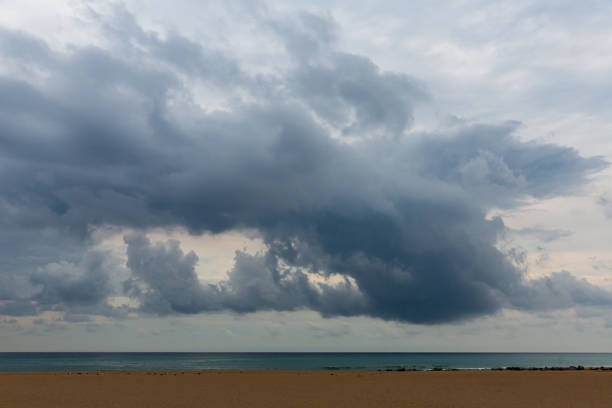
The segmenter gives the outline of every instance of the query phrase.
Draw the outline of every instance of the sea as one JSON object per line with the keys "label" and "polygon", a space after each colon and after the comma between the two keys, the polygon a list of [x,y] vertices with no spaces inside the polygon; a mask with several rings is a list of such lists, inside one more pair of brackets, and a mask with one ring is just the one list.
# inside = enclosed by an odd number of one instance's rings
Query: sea
{"label": "sea", "polygon": [[26,353],[16,352],[14,353],[0,353],[0,372],[89,371],[112,370],[214,370],[221,369],[244,370],[279,369],[302,370],[413,370],[492,369],[513,367],[532,368],[581,366],[588,367],[612,367],[612,353],[340,353],[268,352],[264,353],[250,352],[217,353],[201,352],[155,352],[34,352]]}

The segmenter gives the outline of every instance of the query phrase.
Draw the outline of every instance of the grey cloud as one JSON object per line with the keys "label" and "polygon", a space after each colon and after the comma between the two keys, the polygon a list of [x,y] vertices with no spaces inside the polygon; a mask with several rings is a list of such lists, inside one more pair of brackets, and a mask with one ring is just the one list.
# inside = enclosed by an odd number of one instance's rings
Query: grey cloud
{"label": "grey cloud", "polygon": [[[208,309],[207,304],[215,301],[207,293],[207,287],[201,286],[195,273],[195,264],[198,258],[193,252],[184,255],[180,249],[177,241],[172,241],[166,246],[159,244],[151,248],[150,242],[143,236],[126,237],[128,260],[127,265],[132,272],[133,278],[125,282],[124,288],[127,293],[140,299],[142,310],[160,314],[177,313],[194,313]],[[142,283],[147,284],[144,288]]]}
{"label": "grey cloud", "polygon": [[328,337],[340,337],[348,335],[351,333],[350,326],[343,324],[337,324],[332,326],[311,324],[307,325],[309,332],[313,333],[313,337],[319,337],[323,338]]}
{"label": "grey cloud", "polygon": [[74,262],[81,257],[85,247],[78,239],[61,231],[30,229],[18,229],[4,228],[0,233],[0,301],[8,301],[28,299],[37,291],[31,284],[30,277],[36,270],[57,261],[59,256],[67,262]]}
{"label": "grey cloud", "polygon": [[605,214],[608,218],[612,218],[612,199],[610,199],[609,195],[604,194],[600,196],[598,200],[598,204],[603,208]]}
{"label": "grey cloud", "polygon": [[[562,276],[550,279],[569,294],[566,301],[556,303],[533,298],[553,295],[523,282],[523,272],[494,246],[505,227],[500,219],[485,218],[491,206],[511,207],[527,196],[542,198],[572,193],[607,164],[599,157],[585,158],[573,149],[549,144],[523,143],[514,136],[516,123],[461,126],[443,134],[404,134],[410,124],[413,104],[425,96],[419,84],[402,74],[383,72],[370,59],[333,50],[333,30],[319,38],[325,19],[307,17],[289,31],[278,31],[306,59],[270,81],[248,77],[237,63],[172,32],[165,39],[143,31],[128,15],[112,21],[116,30],[114,50],[74,46],[66,53],[51,52],[42,40],[3,30],[0,54],[11,63],[47,73],[36,80],[0,78],[1,91],[11,103],[0,103],[0,225],[2,231],[55,231],[86,243],[90,229],[107,225],[140,228],[183,226],[195,234],[247,228],[257,230],[268,249],[257,256],[239,252],[226,280],[213,285],[201,284],[195,272],[196,254],[182,252],[178,243],[152,244],[143,235],[126,236],[130,278],[124,291],[140,302],[141,311],[155,314],[313,309],[325,316],[366,315],[385,319],[425,323],[453,321],[493,313],[508,305],[524,308],[587,302],[589,293],[605,299],[582,282]],[[61,262],[62,258],[5,266],[0,279],[29,293],[14,299],[4,292],[3,309],[25,305],[80,314],[124,315],[126,308],[111,308],[106,301],[113,291],[106,270],[80,255]],[[224,91],[256,97],[256,103],[239,102],[250,98],[236,98],[226,111],[205,111],[192,101],[190,80],[229,85]],[[32,256],[47,252],[20,240],[18,251],[32,250]],[[355,137],[351,144],[331,137],[329,129]],[[69,275],[51,270],[51,264],[79,268]],[[318,46],[295,45],[291,36],[310,38]],[[341,276],[341,284],[322,284],[330,276]],[[17,53],[12,45],[17,37],[24,49]]]}
{"label": "grey cloud", "polygon": [[[65,311],[69,314],[92,314],[118,317],[127,311],[110,306],[106,301],[113,291],[109,279],[110,274],[108,270],[109,266],[105,260],[109,255],[93,251],[88,251],[77,264],[65,261],[49,263],[39,267],[34,271],[22,271],[29,281],[28,294],[15,294],[11,297],[0,298],[0,314],[16,316],[36,315],[46,310]],[[13,290],[15,287],[7,286]]]}
{"label": "grey cloud", "polygon": [[12,324],[17,324],[17,320],[13,318],[14,319],[6,319],[1,322],[0,323],[5,324],[14,325]]}
{"label": "grey cloud", "polygon": [[38,64],[42,61],[48,64],[54,65],[53,54],[45,41],[28,35],[22,32],[10,30],[0,27],[0,49],[2,49],[3,54],[10,58],[10,62],[19,64],[19,68],[25,68],[23,69],[33,68],[30,63]]}
{"label": "grey cloud", "polygon": [[539,266],[545,266],[550,260],[550,256],[548,253],[544,252],[545,253],[540,254],[536,260],[535,263]]}
{"label": "grey cloud", "polygon": [[[144,235],[126,236],[128,247],[128,264],[135,277],[126,282],[125,289],[132,296],[140,300],[140,310],[147,313],[162,314],[188,314],[226,310],[241,313],[249,313],[265,310],[288,311],[306,309],[318,311],[324,316],[371,316],[390,320],[407,321],[426,324],[467,318],[493,312],[504,306],[525,310],[548,310],[580,306],[612,306],[612,293],[563,271],[527,282],[499,255],[497,268],[503,265],[509,274],[503,284],[493,268],[491,279],[473,274],[466,276],[466,269],[460,265],[455,269],[441,264],[444,260],[425,259],[417,261],[430,264],[415,278],[397,265],[394,270],[384,270],[388,265],[381,261],[375,264],[362,257],[343,261],[341,273],[354,278],[357,285],[348,280],[336,284],[314,283],[302,269],[283,266],[279,263],[278,252],[271,250],[263,254],[251,255],[237,251],[234,268],[228,274],[228,279],[214,284],[202,284],[194,271],[198,257],[192,252],[184,255],[177,241],[153,244]],[[465,261],[477,265],[466,257]],[[382,275],[384,280],[375,283]]]}
{"label": "grey cloud", "polygon": [[346,279],[341,283],[336,284],[320,283],[312,283],[306,274],[299,270],[283,267],[280,263],[278,258],[269,252],[261,255],[251,255],[237,251],[234,268],[228,273],[228,281],[220,282],[221,296],[228,298],[226,307],[239,312],[252,312],[263,309],[282,310],[294,310],[304,308],[319,311],[323,316],[340,315],[351,315],[364,308],[365,304],[363,297],[352,283]]}
{"label": "grey cloud", "polygon": [[608,262],[604,261],[606,260],[597,259],[597,257],[593,257],[589,259],[592,261],[592,268],[597,271],[612,271],[612,263]]}
{"label": "grey cloud", "polygon": [[95,252],[91,252],[86,254],[80,264],[76,265],[65,262],[49,264],[30,276],[32,284],[40,287],[40,291],[32,297],[38,305],[43,308],[51,305],[86,306],[99,304],[107,298],[110,292],[110,287],[108,279],[108,274],[104,269],[104,258],[106,254]]}
{"label": "grey cloud", "polygon": [[128,312],[123,308],[117,308],[107,304],[107,298],[116,292],[111,282],[111,276],[116,273],[118,263],[109,253],[92,250],[94,243],[89,239],[83,239],[64,230],[44,229],[3,230],[0,234],[0,314],[20,316],[36,315],[46,310],[64,311],[68,313],[94,314],[118,317],[123,316]]}
{"label": "grey cloud", "polygon": [[584,279],[578,279],[566,271],[560,271],[546,277],[535,279],[519,291],[522,293],[514,293],[510,300],[517,307],[528,309],[554,309],[571,307],[575,305],[588,306],[608,306],[612,305],[612,293],[590,283]]}
{"label": "grey cloud", "polygon": [[0,307],[0,314],[8,316],[32,316],[38,314],[38,310],[36,306],[32,301],[26,300],[12,300],[10,301],[5,301]]}
{"label": "grey cloud", "polygon": [[280,39],[283,41],[288,52],[302,62],[306,62],[317,57],[323,52],[328,51],[333,45],[336,40],[338,28],[333,20],[329,16],[328,17],[306,12],[302,12],[289,21],[280,21],[276,20],[268,21],[268,25],[277,33],[280,34]]}
{"label": "grey cloud", "polygon": [[512,231],[521,235],[527,235],[536,237],[539,240],[545,242],[550,242],[558,240],[573,235],[573,232],[571,231],[560,229],[529,228],[521,228],[523,229],[514,230]]}
{"label": "grey cloud", "polygon": [[260,310],[295,310],[305,308],[317,310],[324,314],[338,314],[334,303],[339,303],[353,310],[360,307],[360,295],[349,282],[335,285],[311,283],[304,273],[285,270],[278,265],[277,259],[268,255],[251,255],[237,251],[234,268],[228,273],[228,279],[215,284],[201,284],[195,272],[195,267],[198,257],[192,252],[184,254],[181,250],[177,241],[153,244],[144,235],[132,235],[125,238],[128,248],[128,266],[133,273],[133,278],[125,282],[125,291],[140,300],[140,309],[145,312],[158,314],[197,313],[208,311],[229,310],[241,313],[254,312]]}
{"label": "grey cloud", "polygon": [[417,153],[425,157],[436,158],[427,162],[422,170],[424,174],[437,177],[461,186],[468,191],[478,195],[485,205],[495,205],[505,207],[515,205],[515,200],[527,196],[546,198],[570,193],[587,181],[588,176],[607,167],[609,163],[603,158],[598,156],[587,158],[581,157],[575,149],[549,144],[540,144],[533,142],[521,142],[513,135],[519,123],[515,122],[508,122],[500,125],[474,125],[463,127],[455,133],[455,137],[443,138],[428,137],[423,139]]}
{"label": "grey cloud", "polygon": [[65,322],[76,323],[90,322],[91,318],[87,315],[81,314],[76,314],[71,312],[67,312],[62,316],[61,320]]}
{"label": "grey cloud", "polygon": [[302,14],[294,25],[273,25],[284,37],[288,51],[297,58],[296,68],[286,81],[295,97],[304,102],[321,118],[348,136],[357,136],[369,133],[388,134],[397,138],[413,121],[413,103],[429,100],[429,94],[423,84],[408,75],[382,71],[370,59],[357,55],[335,51],[333,45],[336,26],[333,21],[310,14]]}
{"label": "grey cloud", "polygon": [[[122,54],[129,58],[140,58],[153,61],[157,63],[162,62],[170,65],[189,75],[224,86],[240,83],[248,78],[241,71],[239,64],[215,49],[207,49],[200,44],[172,31],[163,34],[165,38],[160,38],[159,34],[151,31],[147,32],[137,22],[134,15],[127,11],[122,4],[111,5],[113,17],[111,20],[90,9],[88,14],[94,23],[101,27],[102,31],[107,37],[115,40],[114,44]],[[134,47],[135,43],[139,47]]]}
{"label": "grey cloud", "polygon": [[301,64],[289,80],[296,96],[307,103],[317,115],[341,130],[345,135],[352,136],[375,132],[380,129],[385,133],[398,137],[413,122],[413,103],[429,99],[425,88],[415,80],[405,75],[381,71],[371,60],[360,56],[342,53],[335,53],[330,57],[330,63],[313,63]]}

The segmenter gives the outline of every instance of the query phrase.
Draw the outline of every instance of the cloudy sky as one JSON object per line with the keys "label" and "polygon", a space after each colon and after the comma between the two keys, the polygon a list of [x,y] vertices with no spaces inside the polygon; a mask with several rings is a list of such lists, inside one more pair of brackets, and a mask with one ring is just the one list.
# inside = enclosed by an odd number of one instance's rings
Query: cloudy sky
{"label": "cloudy sky", "polygon": [[529,1],[335,2],[68,1],[0,0],[0,351],[43,350],[178,351],[612,351],[612,145],[612,4],[602,1]]}

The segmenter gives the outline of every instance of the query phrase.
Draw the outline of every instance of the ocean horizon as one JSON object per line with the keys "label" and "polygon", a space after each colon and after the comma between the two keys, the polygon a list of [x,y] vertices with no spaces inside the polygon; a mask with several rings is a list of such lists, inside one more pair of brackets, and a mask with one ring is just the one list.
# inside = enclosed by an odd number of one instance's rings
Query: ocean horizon
{"label": "ocean horizon", "polygon": [[98,352],[1,352],[0,357],[0,372],[107,371],[142,370],[335,370],[435,370],[490,369],[514,367],[531,368],[582,366],[585,367],[612,367],[612,353],[599,353],[485,352],[354,352]]}

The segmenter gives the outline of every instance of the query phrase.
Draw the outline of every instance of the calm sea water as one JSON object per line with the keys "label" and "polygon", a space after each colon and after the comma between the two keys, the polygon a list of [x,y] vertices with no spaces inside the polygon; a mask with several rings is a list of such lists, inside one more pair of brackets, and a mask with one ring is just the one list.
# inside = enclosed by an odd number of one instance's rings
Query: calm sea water
{"label": "calm sea water", "polygon": [[526,367],[561,367],[581,365],[587,367],[612,366],[612,353],[0,353],[0,371],[84,371],[107,370],[152,370],[173,369],[184,370],[199,369],[312,369],[316,370],[337,369],[359,369],[368,370],[405,368],[426,370],[436,368],[449,369],[494,368],[515,366]]}

